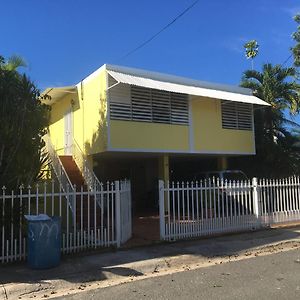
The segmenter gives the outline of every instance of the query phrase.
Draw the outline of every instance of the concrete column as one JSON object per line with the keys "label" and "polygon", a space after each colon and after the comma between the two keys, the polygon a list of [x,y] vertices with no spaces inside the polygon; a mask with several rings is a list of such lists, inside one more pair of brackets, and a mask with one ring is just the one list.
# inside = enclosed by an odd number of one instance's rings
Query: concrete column
{"label": "concrete column", "polygon": [[[168,182],[170,177],[169,174],[169,157],[167,154],[163,154],[163,155],[159,157],[158,162],[158,179],[164,181],[166,187],[167,182],[167,180]],[[167,208],[167,198],[168,196],[166,191],[164,194],[164,209],[166,212]],[[160,214],[161,216],[161,212],[160,210]]]}
{"label": "concrete column", "polygon": [[158,164],[158,175],[159,179],[165,181],[165,182],[169,180],[170,176],[169,175],[169,155],[167,154],[163,154],[163,155],[159,157]]}
{"label": "concrete column", "polygon": [[220,171],[227,170],[228,168],[228,164],[227,157],[223,156],[222,157],[218,157],[218,170]]}

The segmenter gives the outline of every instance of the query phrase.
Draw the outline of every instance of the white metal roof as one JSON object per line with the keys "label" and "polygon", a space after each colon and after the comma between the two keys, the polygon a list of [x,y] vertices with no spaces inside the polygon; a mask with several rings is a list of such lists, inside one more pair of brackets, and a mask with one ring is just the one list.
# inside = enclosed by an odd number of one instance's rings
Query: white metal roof
{"label": "white metal roof", "polygon": [[[211,98],[218,99],[261,105],[269,105],[268,103],[250,94],[249,93],[249,89],[238,88],[236,92],[228,91],[229,87],[225,86],[227,90],[223,90],[210,87],[211,88],[204,87],[198,85],[203,85],[203,83],[197,84],[197,81],[187,82],[192,84],[182,84],[177,80],[172,80],[172,77],[168,78],[168,77],[165,78],[161,76],[158,78],[161,80],[154,79],[153,73],[149,73],[151,78],[147,78],[147,73],[143,76],[133,75],[132,72],[118,72],[114,70],[110,70],[114,68],[107,66],[107,70],[108,74],[112,76],[117,82],[138,86],[155,89],[167,91]],[[176,79],[180,79],[181,78],[173,77]],[[169,82],[164,80],[169,79]]]}
{"label": "white metal roof", "polygon": [[[244,94],[248,95],[252,95],[252,91],[251,89],[238,86],[234,85],[223,84],[212,82],[202,81],[180,76],[163,73],[155,72],[147,70],[140,69],[115,65],[111,65],[105,64],[95,72],[97,75],[97,71],[103,70],[103,66],[107,71],[112,71],[131,75],[160,81],[176,83],[183,85],[194,86],[205,88],[225,91]],[[93,74],[89,75],[93,77]]]}

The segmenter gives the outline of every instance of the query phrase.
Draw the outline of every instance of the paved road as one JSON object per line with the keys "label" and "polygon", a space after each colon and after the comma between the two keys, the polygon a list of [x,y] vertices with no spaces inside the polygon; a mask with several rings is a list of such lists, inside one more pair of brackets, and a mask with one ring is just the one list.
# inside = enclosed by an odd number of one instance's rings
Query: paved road
{"label": "paved road", "polygon": [[64,297],[64,299],[74,300],[81,299],[146,299],[269,299],[300,299],[300,249],[264,256],[202,268],[195,270],[186,271],[169,275],[141,280],[117,286],[88,291],[75,295]]}

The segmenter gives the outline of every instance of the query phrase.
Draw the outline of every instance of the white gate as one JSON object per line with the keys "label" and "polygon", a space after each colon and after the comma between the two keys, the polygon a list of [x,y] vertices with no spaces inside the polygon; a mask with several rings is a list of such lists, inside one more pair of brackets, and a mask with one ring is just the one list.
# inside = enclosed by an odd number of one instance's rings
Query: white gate
{"label": "white gate", "polygon": [[120,184],[120,227],[121,225],[120,232],[121,232],[120,237],[120,243],[123,244],[129,240],[132,236],[132,222],[131,201],[131,190],[130,181],[121,181]]}

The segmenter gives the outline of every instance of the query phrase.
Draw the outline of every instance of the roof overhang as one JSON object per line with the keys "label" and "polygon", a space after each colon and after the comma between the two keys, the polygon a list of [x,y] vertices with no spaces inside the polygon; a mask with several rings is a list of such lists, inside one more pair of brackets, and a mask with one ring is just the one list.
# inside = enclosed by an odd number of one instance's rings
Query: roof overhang
{"label": "roof overhang", "polygon": [[[226,100],[251,104],[268,106],[271,105],[264,101],[259,98],[249,94],[248,89],[245,89],[245,94],[238,92],[233,92],[227,91],[211,88],[206,88],[199,86],[195,85],[181,84],[177,82],[173,82],[169,81],[159,80],[121,72],[117,72],[112,70],[107,69],[108,74],[114,78],[118,83],[122,83],[132,85],[154,89],[162,90],[176,93],[180,93],[190,95],[206,97],[216,99]],[[239,90],[243,90],[240,87]]]}
{"label": "roof overhang", "polygon": [[76,86],[66,86],[62,87],[56,87],[48,88],[42,92],[40,97],[43,104],[51,105],[53,104],[68,94],[75,94],[77,90]]}

